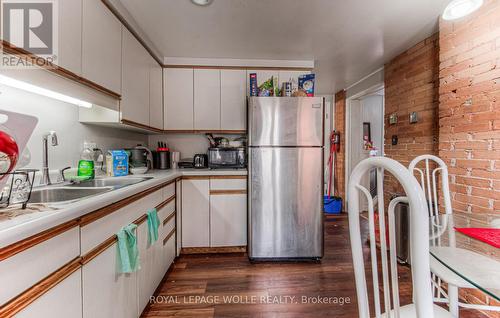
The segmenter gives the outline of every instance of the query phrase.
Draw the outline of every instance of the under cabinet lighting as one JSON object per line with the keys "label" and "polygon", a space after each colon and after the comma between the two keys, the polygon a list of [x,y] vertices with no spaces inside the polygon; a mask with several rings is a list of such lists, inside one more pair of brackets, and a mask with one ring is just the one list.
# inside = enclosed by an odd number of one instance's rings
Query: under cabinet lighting
{"label": "under cabinet lighting", "polygon": [[483,4],[483,0],[453,0],[445,9],[442,17],[445,20],[452,20],[461,18],[475,11],[480,8]]}
{"label": "under cabinet lighting", "polygon": [[92,108],[92,104],[88,102],[81,100],[62,94],[34,85],[18,80],[2,75],[0,75],[0,84],[8,86],[26,91],[58,100],[72,104],[82,107],[88,108]]}

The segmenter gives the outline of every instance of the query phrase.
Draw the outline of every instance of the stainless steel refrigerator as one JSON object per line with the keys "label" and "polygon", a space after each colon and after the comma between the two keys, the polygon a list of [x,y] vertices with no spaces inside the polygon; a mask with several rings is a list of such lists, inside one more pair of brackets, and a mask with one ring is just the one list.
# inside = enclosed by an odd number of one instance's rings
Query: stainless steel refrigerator
{"label": "stainless steel refrigerator", "polygon": [[293,98],[289,97],[249,97],[248,102],[248,166],[249,174],[248,221],[249,227],[249,258],[253,260],[309,259],[320,259],[323,255],[323,185],[324,99],[316,97]]}

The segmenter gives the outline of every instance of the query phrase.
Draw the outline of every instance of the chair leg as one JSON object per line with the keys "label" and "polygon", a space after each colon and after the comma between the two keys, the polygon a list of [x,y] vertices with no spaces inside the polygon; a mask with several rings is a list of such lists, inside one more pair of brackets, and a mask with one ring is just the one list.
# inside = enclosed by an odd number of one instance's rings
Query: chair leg
{"label": "chair leg", "polygon": [[449,310],[453,318],[459,318],[459,314],[458,287],[454,285],[448,284],[448,288],[449,306]]}

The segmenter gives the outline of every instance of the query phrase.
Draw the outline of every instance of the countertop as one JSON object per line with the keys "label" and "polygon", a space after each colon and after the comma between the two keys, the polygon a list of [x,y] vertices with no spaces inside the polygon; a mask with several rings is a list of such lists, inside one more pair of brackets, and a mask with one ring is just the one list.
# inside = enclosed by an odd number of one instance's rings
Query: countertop
{"label": "countertop", "polygon": [[28,211],[16,210],[13,217],[6,217],[2,218],[2,210],[0,210],[0,248],[4,247],[68,221],[72,220],[143,191],[182,176],[199,176],[222,175],[247,175],[247,169],[218,169],[214,170],[206,169],[176,169],[174,170],[153,170],[143,175],[132,175],[127,177],[152,177],[152,179],[111,191],[97,195],[74,202],[59,204],[52,204],[45,208]]}

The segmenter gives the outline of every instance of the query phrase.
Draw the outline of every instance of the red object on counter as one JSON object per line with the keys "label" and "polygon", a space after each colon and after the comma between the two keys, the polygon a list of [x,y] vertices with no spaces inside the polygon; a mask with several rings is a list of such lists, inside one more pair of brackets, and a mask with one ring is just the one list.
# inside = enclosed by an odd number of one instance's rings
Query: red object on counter
{"label": "red object on counter", "polygon": [[455,230],[463,234],[478,240],[495,247],[500,249],[500,229],[482,228],[456,228],[455,226]]}

